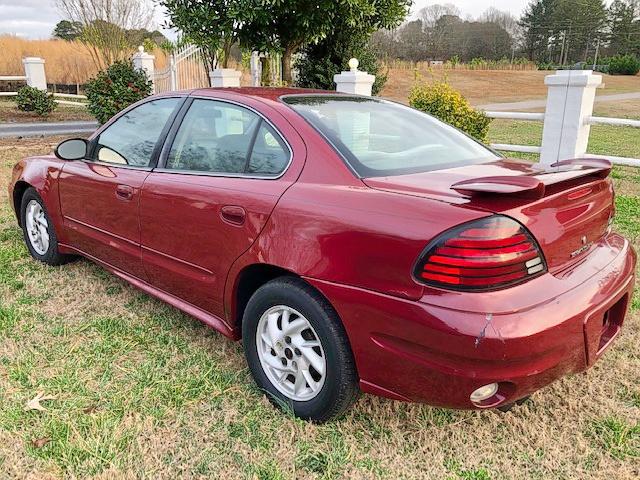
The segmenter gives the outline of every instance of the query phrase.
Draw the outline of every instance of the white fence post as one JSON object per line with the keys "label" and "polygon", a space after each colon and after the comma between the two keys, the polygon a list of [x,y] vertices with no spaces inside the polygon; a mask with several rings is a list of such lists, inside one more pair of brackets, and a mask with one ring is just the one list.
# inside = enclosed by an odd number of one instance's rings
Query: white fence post
{"label": "white fence post", "polygon": [[226,68],[218,68],[210,72],[211,83],[213,87],[240,87],[240,81],[242,74],[241,72],[234,69]]}
{"label": "white fence post", "polygon": [[353,57],[349,62],[350,71],[334,75],[334,81],[336,84],[336,90],[339,92],[358,95],[371,96],[372,94],[372,87],[375,81],[375,76],[358,70],[359,61]]}
{"label": "white fence post", "polygon": [[152,86],[153,91],[155,94],[155,56],[150,54],[146,53],[143,46],[140,46],[137,52],[133,55],[132,59],[134,67],[139,70],[143,70],[151,81],[153,85]]}
{"label": "white fence post", "polygon": [[260,60],[260,53],[254,50],[251,54],[250,64],[251,70],[252,87],[259,87],[261,84],[262,66]]}
{"label": "white fence post", "polygon": [[586,154],[589,140],[590,128],[589,120],[593,112],[596,90],[602,82],[602,76],[593,74],[592,70],[575,71],[567,70],[558,72],[545,78],[545,83],[548,87],[548,94],[543,133],[540,163],[545,164],[552,164],[558,161],[582,157]]}
{"label": "white fence post", "polygon": [[45,60],[38,57],[27,57],[22,60],[25,72],[27,85],[45,91],[47,90],[47,84],[44,63],[45,65]]}

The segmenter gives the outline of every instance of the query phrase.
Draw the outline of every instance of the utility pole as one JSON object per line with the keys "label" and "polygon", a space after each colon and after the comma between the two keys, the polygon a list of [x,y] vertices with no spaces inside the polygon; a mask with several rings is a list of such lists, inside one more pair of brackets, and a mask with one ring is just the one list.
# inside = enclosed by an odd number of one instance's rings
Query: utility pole
{"label": "utility pole", "polygon": [[570,24],[569,28],[569,32],[568,36],[566,40],[565,51],[565,58],[563,62],[563,65],[568,61],[569,57],[569,49],[571,37],[572,29],[572,25]]}
{"label": "utility pole", "polygon": [[598,36],[597,41],[595,53],[593,66],[593,70],[595,71],[597,67],[597,62],[599,53],[600,43],[600,39]]}
{"label": "utility pole", "polygon": [[564,56],[566,37],[566,31],[563,31],[562,34],[563,34],[561,51],[560,60],[560,65],[563,66],[564,66]]}

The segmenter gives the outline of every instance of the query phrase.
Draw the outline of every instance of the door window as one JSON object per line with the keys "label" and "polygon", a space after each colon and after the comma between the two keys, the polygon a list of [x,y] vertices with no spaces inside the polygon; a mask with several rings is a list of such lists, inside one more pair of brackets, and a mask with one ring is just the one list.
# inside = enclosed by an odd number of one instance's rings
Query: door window
{"label": "door window", "polygon": [[168,98],[155,100],[145,103],[123,115],[99,135],[95,156],[96,160],[108,163],[138,167],[150,167],[154,149],[165,126],[181,99],[177,98]]}
{"label": "door window", "polygon": [[278,175],[286,168],[290,155],[281,137],[255,113],[245,108],[228,103],[209,100],[195,99],[185,117],[173,143],[167,161],[166,168],[172,170],[225,174],[243,174]]}

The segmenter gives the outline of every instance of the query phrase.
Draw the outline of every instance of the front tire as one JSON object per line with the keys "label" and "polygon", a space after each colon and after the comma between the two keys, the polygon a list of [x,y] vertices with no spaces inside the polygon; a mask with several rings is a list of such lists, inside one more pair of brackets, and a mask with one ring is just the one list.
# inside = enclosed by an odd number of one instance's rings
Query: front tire
{"label": "front tire", "polygon": [[243,342],[246,359],[255,381],[273,404],[279,407],[292,410],[294,414],[302,419],[323,422],[339,417],[353,404],[359,394],[357,374],[353,357],[344,328],[336,312],[324,297],[302,280],[291,277],[282,277],[269,282],[258,289],[250,299],[243,315]]}
{"label": "front tire", "polygon": [[29,188],[25,192],[22,198],[21,207],[21,223],[25,242],[30,253],[33,258],[46,264],[53,266],[57,266],[67,262],[71,257],[59,253],[57,238],[53,223],[40,196],[34,188]]}

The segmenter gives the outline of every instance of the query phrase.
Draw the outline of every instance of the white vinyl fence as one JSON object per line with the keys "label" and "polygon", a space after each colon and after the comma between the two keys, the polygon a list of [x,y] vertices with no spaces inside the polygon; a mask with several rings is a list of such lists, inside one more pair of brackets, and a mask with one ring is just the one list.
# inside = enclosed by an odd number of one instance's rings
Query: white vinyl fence
{"label": "white vinyl fence", "polygon": [[[45,69],[45,61],[38,57],[28,57],[23,59],[23,64],[25,71],[25,76],[4,76],[0,75],[0,81],[24,81],[28,86],[40,89],[47,92],[47,85]],[[80,95],[53,93],[55,100],[58,104],[70,105],[84,107],[85,105],[86,96]],[[17,96],[18,91],[12,91],[8,92],[0,92],[0,96],[9,97]]]}
{"label": "white vinyl fence", "polygon": [[593,74],[590,70],[577,71],[567,70],[546,77],[545,83],[548,87],[547,105],[545,113],[489,111],[485,112],[490,118],[544,122],[543,138],[541,146],[523,145],[495,144],[491,146],[497,150],[539,154],[541,163],[552,164],[558,161],[573,158],[598,158],[607,159],[616,164],[640,167],[640,159],[605,155],[587,154],[591,125],[610,125],[640,128],[640,121],[636,120],[593,116],[596,89],[602,84],[602,76]]}

